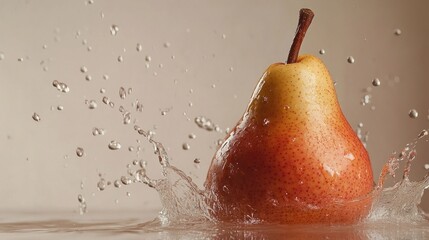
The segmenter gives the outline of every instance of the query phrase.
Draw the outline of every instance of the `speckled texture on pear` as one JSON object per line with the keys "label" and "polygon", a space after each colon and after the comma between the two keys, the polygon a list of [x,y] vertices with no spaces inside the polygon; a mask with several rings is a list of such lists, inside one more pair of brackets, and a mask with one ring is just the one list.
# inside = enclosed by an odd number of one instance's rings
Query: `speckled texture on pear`
{"label": "speckled texture on pear", "polygon": [[367,152],[345,118],[340,108],[329,72],[321,61],[314,56],[303,55],[293,64],[274,63],[266,71],[259,82],[243,117],[227,138],[216,154],[210,167],[205,185],[217,198],[214,214],[221,220],[244,220],[248,215],[267,222],[298,223],[331,222],[355,222],[366,214],[370,205],[369,200],[346,204],[342,207],[331,204],[335,201],[348,201],[366,196],[373,190],[373,178],[371,166]]}

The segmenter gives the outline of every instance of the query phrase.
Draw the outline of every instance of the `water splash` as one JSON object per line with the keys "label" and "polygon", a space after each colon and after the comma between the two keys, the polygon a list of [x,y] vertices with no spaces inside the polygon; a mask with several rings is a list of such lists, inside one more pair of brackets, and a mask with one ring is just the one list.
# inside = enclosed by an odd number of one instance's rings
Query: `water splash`
{"label": "water splash", "polygon": [[[425,189],[429,188],[429,171],[421,181],[411,181],[409,178],[411,163],[416,157],[417,152],[416,147],[420,140],[428,136],[428,130],[425,129],[418,134],[414,142],[409,144],[398,154],[394,153],[389,159],[385,165],[380,175],[378,182],[371,195],[367,197],[372,198],[372,207],[370,212],[367,217],[363,220],[363,223],[395,223],[399,222],[416,223],[425,223],[429,218],[427,214],[419,208],[420,201]],[[163,226],[171,224],[181,224],[189,222],[216,221],[213,210],[216,205],[216,197],[203,189],[199,189],[189,176],[179,169],[170,164],[168,155],[161,143],[157,142],[150,138],[147,138],[149,142],[153,144],[154,150],[162,167],[163,178],[159,179],[150,179],[146,174],[146,169],[142,167],[139,174],[134,175],[139,178],[139,182],[142,182],[157,190],[160,197],[163,208],[157,219],[159,224]],[[397,171],[400,167],[400,163],[404,163],[403,178],[392,187],[384,187],[384,183],[388,176],[395,177]],[[260,223],[258,219],[249,216],[249,218],[244,218],[244,224]],[[355,203],[361,201],[365,201],[366,198],[354,200],[350,203]],[[144,135],[142,129],[137,130],[141,135],[148,136],[147,131]],[[346,203],[334,203],[340,207],[344,207]],[[194,162],[199,163],[200,159]]]}

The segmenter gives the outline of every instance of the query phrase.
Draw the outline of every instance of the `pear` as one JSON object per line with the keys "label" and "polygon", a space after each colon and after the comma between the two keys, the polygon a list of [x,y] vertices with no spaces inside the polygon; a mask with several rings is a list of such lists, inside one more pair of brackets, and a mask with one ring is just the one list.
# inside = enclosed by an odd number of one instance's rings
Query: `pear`
{"label": "pear", "polygon": [[236,126],[229,134],[217,151],[211,163],[207,176],[205,187],[210,196],[213,215],[220,221],[258,221],[270,223],[355,223],[366,216],[371,205],[371,193],[374,186],[373,175],[368,153],[342,113],[330,74],[321,60],[311,55],[297,56],[304,36],[313,16],[312,10],[301,9],[297,32],[289,54],[288,63],[274,63],[265,71],[256,87],[246,111]]}

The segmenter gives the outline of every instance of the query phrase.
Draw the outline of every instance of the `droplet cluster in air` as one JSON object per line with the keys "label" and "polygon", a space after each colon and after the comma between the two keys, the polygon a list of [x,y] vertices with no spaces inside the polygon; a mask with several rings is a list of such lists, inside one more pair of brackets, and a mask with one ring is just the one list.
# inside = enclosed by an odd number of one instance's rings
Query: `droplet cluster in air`
{"label": "droplet cluster in air", "polygon": [[212,120],[206,118],[203,116],[199,116],[194,119],[194,121],[198,127],[199,127],[208,131],[212,131],[214,130],[218,131],[221,129],[216,125],[211,121]]}
{"label": "droplet cluster in air", "polygon": [[67,85],[67,84],[60,82],[56,80],[54,80],[52,84],[55,88],[61,92],[66,93],[68,93],[70,89],[69,88]]}
{"label": "droplet cluster in air", "polygon": [[372,96],[368,94],[367,94],[362,97],[361,102],[362,106],[368,105],[371,101]]}
{"label": "droplet cluster in air", "polygon": [[92,129],[92,135],[95,136],[104,135],[105,131],[104,129],[95,127]]}

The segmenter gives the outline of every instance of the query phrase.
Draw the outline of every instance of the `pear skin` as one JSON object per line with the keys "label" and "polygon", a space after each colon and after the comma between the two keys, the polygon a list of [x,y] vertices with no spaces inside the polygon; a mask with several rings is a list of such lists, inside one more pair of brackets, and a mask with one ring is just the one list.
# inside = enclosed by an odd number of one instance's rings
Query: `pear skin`
{"label": "pear skin", "polygon": [[250,221],[254,220],[272,223],[354,223],[365,217],[371,205],[371,194],[374,185],[372,171],[368,153],[344,116],[337,99],[333,82],[327,69],[321,60],[311,55],[299,56],[295,63],[274,63],[265,71],[256,88],[247,109],[242,118],[230,133],[213,158],[204,187],[210,195],[213,214],[219,221]]}

